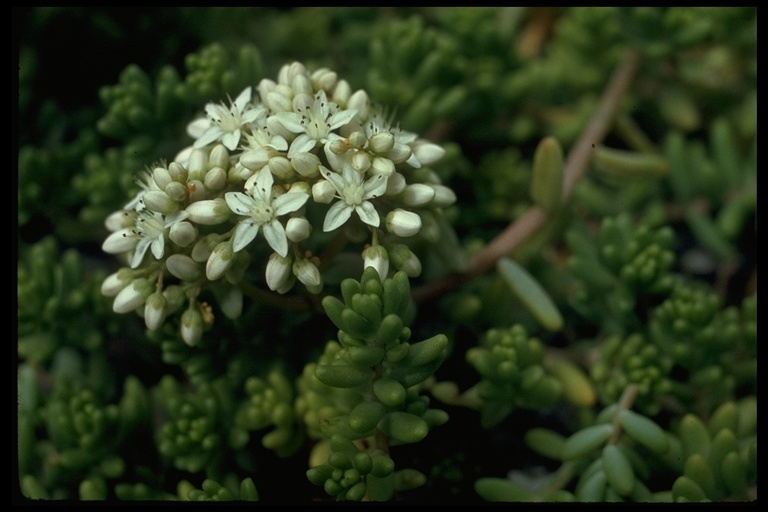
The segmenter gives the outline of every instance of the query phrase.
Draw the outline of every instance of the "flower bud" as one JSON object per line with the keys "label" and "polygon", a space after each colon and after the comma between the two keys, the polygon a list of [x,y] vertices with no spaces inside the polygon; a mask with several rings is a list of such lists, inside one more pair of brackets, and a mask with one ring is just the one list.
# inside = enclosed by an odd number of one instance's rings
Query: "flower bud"
{"label": "flower bud", "polygon": [[316,90],[322,89],[326,91],[331,91],[335,88],[338,78],[336,73],[326,68],[320,68],[313,72],[311,76],[311,80],[312,84]]}
{"label": "flower bud", "polygon": [[429,185],[421,183],[416,183],[414,184],[407,185],[402,194],[402,200],[405,205],[410,206],[422,206],[431,202],[435,195],[435,189]]}
{"label": "flower bud", "polygon": [[380,245],[372,245],[363,250],[362,254],[364,261],[364,268],[373,267],[379,275],[382,281],[386,279],[389,271],[389,256],[386,248]]}
{"label": "flower bud", "polygon": [[294,169],[290,161],[286,157],[280,156],[276,156],[269,159],[268,165],[273,175],[282,179],[290,179],[294,174]]}
{"label": "flower bud", "polygon": [[336,139],[326,145],[326,150],[336,155],[342,155],[351,149],[351,146],[346,139]]}
{"label": "flower bud", "polygon": [[145,323],[148,329],[152,331],[159,329],[162,325],[166,317],[166,309],[167,301],[162,292],[158,290],[151,294],[147,299],[145,304],[144,315]]}
{"label": "flower bud", "polygon": [[291,267],[292,261],[290,257],[285,257],[273,252],[270,256],[266,268],[265,276],[268,287],[272,290],[276,291],[286,284],[291,276]]}
{"label": "flower bud", "polygon": [[347,104],[347,109],[357,109],[359,118],[364,121],[368,119],[370,110],[370,100],[366,92],[361,89],[351,95]]}
{"label": "flower bud", "polygon": [[303,74],[298,75],[294,76],[290,83],[291,87],[295,94],[312,94],[313,90],[313,85],[309,78]]}
{"label": "flower bud", "polygon": [[120,314],[130,312],[141,306],[152,291],[151,283],[145,278],[140,278],[134,280],[131,284],[120,291],[115,298],[113,304],[113,311]]}
{"label": "flower bud", "polygon": [[218,244],[221,239],[221,235],[215,233],[211,233],[198,240],[198,241],[193,247],[191,255],[192,259],[197,262],[200,263],[207,261],[211,254],[214,247]]}
{"label": "flower bud", "polygon": [[166,314],[172,314],[182,307],[187,302],[187,297],[184,288],[179,285],[174,284],[165,287],[163,294],[166,300]]}
{"label": "flower bud", "polygon": [[312,194],[314,202],[325,204],[329,203],[335,198],[336,191],[332,184],[328,180],[322,179],[315,183],[312,187]]}
{"label": "flower bud", "polygon": [[399,194],[404,190],[407,184],[405,177],[402,174],[395,172],[388,179],[385,194],[390,196]]}
{"label": "flower bud", "polygon": [[445,154],[445,149],[438,145],[430,142],[425,139],[418,139],[411,144],[411,150],[422,166],[427,166],[440,160]]}
{"label": "flower bud", "polygon": [[450,188],[446,186],[442,185],[432,185],[435,192],[435,196],[432,201],[432,205],[438,207],[446,207],[451,205],[455,203],[457,199],[455,192]]}
{"label": "flower bud", "polygon": [[198,224],[207,225],[215,225],[225,222],[230,217],[231,213],[223,197],[214,199],[198,201],[189,205],[186,209],[189,215],[189,220]]}
{"label": "flower bud", "polygon": [[358,131],[351,132],[347,138],[350,146],[357,149],[361,149],[365,146],[368,141],[364,133],[358,130]]}
{"label": "flower bud", "polygon": [[386,218],[386,226],[389,232],[401,237],[407,237],[415,235],[421,230],[422,222],[418,214],[397,207],[395,210],[390,211]]}
{"label": "flower bud", "polygon": [[395,166],[393,162],[389,158],[383,157],[375,157],[372,162],[371,171],[370,171],[372,175],[383,175],[387,177],[392,176],[395,172]]}
{"label": "flower bud", "polygon": [[169,231],[169,237],[174,243],[180,247],[186,247],[197,239],[198,233],[197,228],[192,223],[185,221],[177,222],[172,225]]}
{"label": "flower bud", "polygon": [[198,180],[189,180],[186,185],[189,192],[189,202],[192,203],[205,200],[209,197],[209,195],[202,181]]}
{"label": "flower bud", "polygon": [[386,153],[393,149],[395,142],[394,134],[387,132],[383,132],[375,134],[369,138],[370,150],[375,153],[382,154]]}
{"label": "flower bud", "polygon": [[322,285],[322,278],[317,266],[307,259],[302,259],[294,262],[292,268],[293,273],[298,279],[300,281],[308,287],[316,287]]}
{"label": "flower bud", "polygon": [[230,267],[233,261],[234,252],[232,249],[232,244],[230,240],[225,242],[221,242],[215,246],[206,264],[206,276],[210,281],[214,281],[222,277]]}
{"label": "flower bud", "polygon": [[101,293],[106,296],[115,296],[122,290],[131,283],[134,277],[135,273],[132,269],[124,268],[108,276],[103,282],[101,288]]}
{"label": "flower bud", "polygon": [[228,169],[231,165],[229,152],[226,147],[222,144],[217,144],[211,151],[209,158],[209,167],[219,167],[223,169]]}
{"label": "flower bud", "polygon": [[196,346],[199,342],[202,336],[203,330],[203,320],[201,314],[195,306],[184,311],[181,317],[181,323],[180,330],[182,338],[187,345],[192,346]]}
{"label": "flower bud", "polygon": [[152,211],[168,215],[177,211],[179,207],[178,203],[172,200],[165,192],[161,191],[149,190],[143,195],[142,199],[147,208]]}
{"label": "flower bud", "polygon": [[392,263],[396,269],[403,271],[411,278],[418,277],[421,273],[422,267],[419,259],[411,250],[407,245],[398,243],[390,246],[389,252]]}
{"label": "flower bud", "polygon": [[[168,165],[168,171],[174,181],[177,181],[181,183],[185,183],[189,178],[189,174],[187,170],[184,166],[177,162],[173,162]],[[207,156],[203,150],[195,150],[190,156],[190,160],[193,164],[195,162],[195,158],[204,158],[207,162]],[[203,155],[199,156],[196,154],[200,151]]]}
{"label": "flower bud", "polygon": [[265,148],[261,147],[261,148],[252,149],[245,152],[240,156],[239,163],[250,170],[256,172],[262,169],[269,161],[269,151]]}
{"label": "flower bud", "polygon": [[292,100],[281,93],[274,91],[268,93],[265,104],[271,111],[276,112],[288,112],[293,111],[293,105]]}
{"label": "flower bud", "polygon": [[227,173],[220,167],[214,167],[206,173],[203,181],[204,185],[208,190],[215,191],[219,191],[223,189],[226,185],[227,177]]}
{"label": "flower bud", "polygon": [[341,79],[343,80],[339,80],[333,90],[332,98],[334,102],[338,104],[341,109],[346,108],[347,104],[352,92],[349,83],[345,80]]}
{"label": "flower bud", "polygon": [[371,165],[371,161],[370,157],[367,152],[362,151],[358,151],[352,156],[351,163],[352,167],[358,172],[362,173],[366,172]]}
{"label": "flower bud", "polygon": [[393,148],[388,152],[387,157],[392,160],[394,164],[399,164],[408,161],[412,156],[412,151],[409,145],[396,142]]}
{"label": "flower bud", "polygon": [[160,167],[156,167],[152,172],[152,176],[155,183],[160,190],[163,190],[167,185],[173,181],[171,176],[167,169]]}
{"label": "flower bud", "polygon": [[285,228],[287,238],[291,241],[295,242],[299,242],[309,237],[312,227],[308,220],[303,217],[292,217],[287,221]]}
{"label": "flower bud", "polygon": [[167,185],[165,186],[164,191],[173,201],[180,202],[186,199],[188,191],[186,185],[176,181],[172,181]]}
{"label": "flower bud", "polygon": [[291,163],[296,172],[303,176],[311,178],[319,175],[320,160],[315,154],[305,152],[301,153],[298,153],[291,158]]}
{"label": "flower bud", "polygon": [[204,275],[200,264],[194,261],[190,256],[183,254],[173,254],[166,259],[166,268],[172,275],[184,281],[193,281],[199,279]]}

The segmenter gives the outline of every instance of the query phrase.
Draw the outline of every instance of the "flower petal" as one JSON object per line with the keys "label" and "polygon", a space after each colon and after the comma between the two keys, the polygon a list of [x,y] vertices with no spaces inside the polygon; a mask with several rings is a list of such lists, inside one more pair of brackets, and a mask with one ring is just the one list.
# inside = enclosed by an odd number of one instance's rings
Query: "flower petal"
{"label": "flower petal", "polygon": [[213,125],[208,128],[195,142],[193,145],[194,148],[201,148],[217,140],[223,133],[223,131],[219,125]]}
{"label": "flower petal", "polygon": [[235,229],[232,241],[233,243],[232,251],[237,252],[241,250],[254,240],[258,233],[259,228],[259,224],[254,223],[251,219],[246,219],[239,222]]}
{"label": "flower petal", "polygon": [[307,200],[309,195],[303,192],[289,192],[281,195],[274,199],[272,203],[275,210],[275,215],[279,216],[287,213],[295,211],[302,207]]}
{"label": "flower petal", "polygon": [[240,139],[241,134],[239,127],[232,132],[226,133],[225,132],[221,139],[224,146],[231,151],[236,149]]}
{"label": "flower petal", "polygon": [[365,201],[359,205],[355,207],[355,211],[363,222],[369,225],[376,227],[380,226],[380,219],[378,213],[372,203],[368,201]]}
{"label": "flower petal", "polygon": [[150,245],[152,253],[158,261],[162,258],[164,252],[165,238],[163,234],[153,240]]}
{"label": "flower petal", "polygon": [[309,152],[314,149],[316,144],[316,140],[312,138],[308,135],[304,133],[302,133],[292,142],[290,148],[286,157],[290,158],[299,153]]}
{"label": "flower petal", "polygon": [[280,222],[276,219],[274,219],[270,222],[263,225],[263,232],[264,236],[269,244],[280,256],[285,257],[288,251],[287,239],[284,228]]}
{"label": "flower petal", "polygon": [[146,238],[142,238],[137,245],[131,259],[131,268],[137,268],[141,263],[147,250],[151,244],[151,240]]}
{"label": "flower petal", "polygon": [[351,216],[352,208],[342,200],[335,203],[329,208],[324,221],[323,231],[327,232],[334,230],[344,224]]}
{"label": "flower petal", "polygon": [[240,192],[227,192],[225,195],[225,200],[229,208],[235,213],[241,215],[250,215],[255,203],[252,198]]}

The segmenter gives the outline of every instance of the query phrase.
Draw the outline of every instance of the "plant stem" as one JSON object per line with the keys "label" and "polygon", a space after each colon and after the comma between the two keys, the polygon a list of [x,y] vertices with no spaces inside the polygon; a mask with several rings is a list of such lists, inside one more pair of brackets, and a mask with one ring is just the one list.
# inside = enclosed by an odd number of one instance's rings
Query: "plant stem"
{"label": "plant stem", "polygon": [[[640,51],[631,48],[615,71],[597,107],[585,129],[569,153],[564,166],[563,192],[561,201],[564,205],[569,199],[591,160],[594,147],[602,142],[614,122],[621,102],[628,90],[639,66],[641,58]],[[414,289],[412,295],[415,302],[422,302],[436,297],[459,286],[465,282],[492,269],[500,258],[511,252],[544,226],[549,217],[548,213],[540,206],[533,206],[519,218],[498,235],[480,252],[473,257],[464,272],[447,274],[440,278]]]}

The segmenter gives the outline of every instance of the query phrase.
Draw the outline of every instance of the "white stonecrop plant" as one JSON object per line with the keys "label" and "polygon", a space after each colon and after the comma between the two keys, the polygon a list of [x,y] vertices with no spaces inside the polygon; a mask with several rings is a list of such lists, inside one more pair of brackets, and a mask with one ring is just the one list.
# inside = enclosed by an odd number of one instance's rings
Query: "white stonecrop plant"
{"label": "white stonecrop plant", "polygon": [[206,287],[217,287],[220,306],[225,315],[235,319],[243,309],[241,283],[249,266],[258,266],[264,287],[284,295],[299,281],[314,295],[323,292],[321,261],[308,248],[317,250],[323,233],[332,232],[359,245],[361,228],[370,235],[360,251],[364,266],[373,266],[384,280],[392,267],[414,277],[422,271],[418,258],[402,240],[420,234],[423,218],[432,218],[457,198],[427,166],[443,158],[443,148],[393,125],[382,108],[371,107],[366,91],[353,92],[347,82],[325,67],[310,73],[303,64],[296,62],[281,68],[276,81],[264,79],[255,88],[248,86],[229,105],[208,103],[204,116],[189,123],[186,131],[194,140],[168,164],[161,163],[143,172],[138,182],[141,191],[122,209],[107,217],[106,226],[111,232],[102,245],[104,252],[120,255],[127,266],[106,278],[101,292],[114,297],[113,310],[119,313],[135,312],[144,317],[148,329],[157,330],[169,316],[183,309],[179,324],[181,337],[194,346],[213,321],[212,307],[198,298]]}

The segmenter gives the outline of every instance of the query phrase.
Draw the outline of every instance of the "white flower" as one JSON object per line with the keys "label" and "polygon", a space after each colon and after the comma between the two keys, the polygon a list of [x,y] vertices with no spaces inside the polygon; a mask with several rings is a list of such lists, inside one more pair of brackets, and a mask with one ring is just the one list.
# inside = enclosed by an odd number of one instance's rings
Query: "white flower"
{"label": "white flower", "polygon": [[279,112],[274,115],[286,129],[299,135],[293,140],[288,151],[288,158],[292,158],[296,154],[313,150],[318,142],[324,144],[330,140],[341,138],[341,136],[331,132],[334,130],[349,123],[357,113],[355,109],[338,110],[338,106],[328,100],[325,91],[321,90],[313,98],[305,94],[299,94],[294,99],[294,104],[297,112]]}
{"label": "white flower", "polygon": [[133,235],[139,238],[133,253],[131,260],[131,268],[137,268],[143,259],[147,249],[151,248],[152,253],[157,260],[161,259],[164,253],[166,235],[169,229],[177,223],[182,221],[188,217],[188,213],[184,211],[177,212],[166,217],[159,213],[146,211],[139,213]]}
{"label": "white flower", "polygon": [[341,226],[350,218],[352,211],[355,211],[363,222],[377,228],[380,223],[379,215],[370,200],[383,194],[386,189],[387,178],[382,175],[376,175],[363,182],[364,174],[358,172],[348,165],[344,165],[341,174],[330,171],[321,165],[320,169],[321,173],[337,192],[339,200],[331,206],[326,215],[323,228],[324,232],[331,231]]}
{"label": "white flower", "polygon": [[[251,96],[251,87],[246,87],[232,103],[229,108],[222,104],[208,103],[205,108],[207,116],[206,120],[197,120],[188,125],[188,134],[198,137],[194,144],[194,148],[201,148],[213,142],[220,140],[225,147],[231,151],[236,149],[240,141],[241,135],[241,127],[249,124],[266,115],[266,110],[262,105],[250,106]],[[207,119],[208,125],[205,131],[201,132]]]}
{"label": "white flower", "polygon": [[388,231],[400,237],[408,237],[417,234],[421,229],[422,225],[422,221],[420,217],[417,213],[411,212],[400,208],[396,208],[388,213],[386,220],[386,226]]}
{"label": "white flower", "polygon": [[287,239],[284,228],[277,218],[281,215],[295,211],[302,207],[307,200],[309,195],[303,191],[290,191],[275,197],[272,190],[273,178],[269,168],[264,168],[246,181],[245,188],[248,195],[238,192],[229,192],[225,194],[225,199],[230,209],[235,213],[244,217],[236,227],[232,242],[234,251],[238,252],[250,243],[257,235],[260,227],[263,227],[264,236],[271,247],[282,256],[286,256],[288,251]]}

